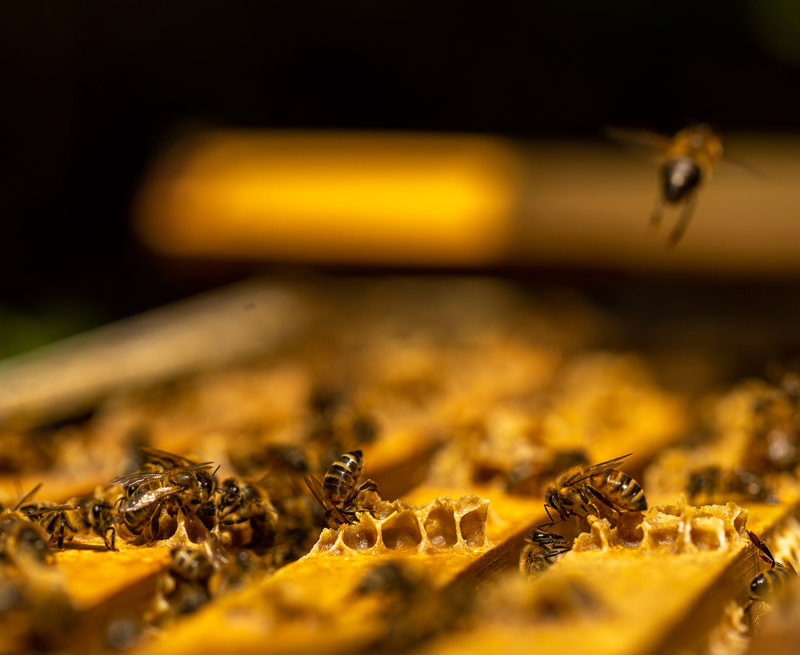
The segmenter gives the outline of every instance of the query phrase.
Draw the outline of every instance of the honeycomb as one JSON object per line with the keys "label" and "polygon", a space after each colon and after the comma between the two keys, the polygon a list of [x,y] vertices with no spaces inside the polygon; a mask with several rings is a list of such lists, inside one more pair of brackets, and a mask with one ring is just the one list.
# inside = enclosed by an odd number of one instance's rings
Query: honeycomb
{"label": "honeycomb", "polygon": [[387,504],[377,516],[370,512],[359,513],[357,521],[352,525],[343,525],[337,530],[325,528],[311,551],[310,555],[379,555],[394,551],[422,553],[452,550],[477,550],[489,547],[486,531],[486,521],[489,501],[472,495],[458,498],[439,497],[427,505],[418,508],[399,501]]}
{"label": "honeycomb", "polygon": [[[504,285],[483,280],[427,281],[285,289],[297,308],[283,342],[246,358],[116,391],[96,401],[90,413],[52,424],[26,412],[9,417],[0,427],[0,574],[0,653],[53,652],[223,655],[227,653],[528,653],[534,646],[544,652],[611,654],[684,652],[738,654],[777,634],[797,636],[798,595],[789,577],[785,599],[751,600],[749,582],[771,569],[747,534],[753,531],[787,572],[800,558],[800,492],[794,455],[800,412],[792,379],[737,380],[706,394],[664,384],[658,362],[645,351],[621,350],[613,321],[578,302],[538,303]],[[564,470],[622,457],[619,469],[643,485],[650,506],[642,512],[616,511],[599,497],[554,526],[544,509],[544,492]],[[116,551],[90,523],[65,530],[61,549],[47,520],[40,545],[24,543],[10,529],[31,492],[30,503],[49,501],[72,513],[75,500],[89,494],[115,508]],[[168,487],[147,524],[126,528],[119,512],[136,489],[108,481],[153,470],[153,449],[182,458],[179,473],[205,471],[215,482],[203,493],[160,476]],[[309,477],[324,481],[332,462],[358,448],[365,464],[351,482],[374,481],[375,487],[335,499],[307,486]],[[527,537],[540,528],[558,533],[556,557],[542,552],[530,576],[517,571]],[[20,556],[29,547],[41,560]]]}
{"label": "honeycomb", "polygon": [[613,528],[607,518],[588,517],[589,530],[580,534],[575,540],[572,550],[578,552],[598,550],[605,551],[619,547],[640,549],[647,552],[682,553],[696,553],[701,551],[739,549],[748,542],[744,532],[748,516],[747,510],[731,502],[723,506],[713,505],[696,507],[685,503],[674,505],[658,505],[649,507],[640,519],[635,513],[624,514]]}

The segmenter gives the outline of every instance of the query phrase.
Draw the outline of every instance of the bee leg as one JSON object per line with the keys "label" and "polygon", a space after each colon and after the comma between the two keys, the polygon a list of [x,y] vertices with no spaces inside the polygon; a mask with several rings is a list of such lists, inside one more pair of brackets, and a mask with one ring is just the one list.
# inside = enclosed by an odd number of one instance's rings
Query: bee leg
{"label": "bee leg", "polygon": [[650,215],[649,228],[651,232],[656,232],[660,226],[663,216],[663,205],[660,200],[658,200]]}
{"label": "bee leg", "polygon": [[247,517],[240,517],[236,519],[229,519],[222,521],[223,526],[224,525],[235,525],[243,523],[248,521],[250,519]]}
{"label": "bee leg", "polygon": [[670,247],[675,247],[682,237],[688,225],[696,205],[696,196],[693,195],[688,198],[685,203],[677,222],[668,239],[667,245]]}
{"label": "bee leg", "polygon": [[[590,485],[586,485],[587,492],[590,492],[594,499],[609,509],[617,514],[621,513],[619,509],[603,494]],[[591,501],[588,501],[598,514],[599,505]]]}
{"label": "bee leg", "polygon": [[369,479],[361,484],[356,490],[353,495],[356,495],[364,491],[373,491],[377,492],[378,488],[377,484],[373,480]]}
{"label": "bee leg", "polygon": [[530,575],[531,570],[533,563],[533,555],[532,551],[528,551],[526,555],[525,562],[522,568],[522,572],[527,575]]}
{"label": "bee leg", "polygon": [[[107,549],[112,551],[116,550],[115,545],[115,538],[116,534],[115,529],[112,525],[102,536],[105,545]],[[111,538],[110,545],[107,535],[110,530]]]}
{"label": "bee leg", "polygon": [[563,554],[570,551],[572,547],[566,546],[562,546],[551,550],[545,555],[545,559],[548,563],[552,564],[554,558]]}

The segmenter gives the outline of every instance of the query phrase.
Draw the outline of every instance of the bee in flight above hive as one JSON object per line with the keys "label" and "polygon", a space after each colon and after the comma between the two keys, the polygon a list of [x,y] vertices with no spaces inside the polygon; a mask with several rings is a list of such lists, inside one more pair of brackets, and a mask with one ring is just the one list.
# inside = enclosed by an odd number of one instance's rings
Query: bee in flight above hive
{"label": "bee in flight above hive", "polygon": [[792,578],[797,576],[795,569],[788,563],[783,563],[776,561],[770,549],[752,532],[748,530],[748,536],[755,547],[759,549],[759,556],[770,565],[770,568],[753,578],[750,584],[751,599],[756,600],[768,600],[783,592]]}
{"label": "bee in flight above hive", "polygon": [[574,467],[565,471],[557,478],[555,486],[547,489],[545,493],[545,509],[552,523],[551,508],[557,513],[562,521],[573,515],[585,516],[591,513],[600,514],[602,509],[610,509],[617,513],[628,511],[643,511],[648,508],[643,489],[635,480],[615,467],[628,457],[631,453],[588,467]]}
{"label": "bee in flight above hive", "polygon": [[672,138],[643,130],[631,130],[610,128],[606,131],[614,139],[625,142],[636,143],[655,148],[664,154],[659,168],[660,184],[660,194],[650,218],[650,227],[656,231],[661,225],[665,207],[681,206],[680,214],[667,240],[668,246],[675,246],[683,237],[696,206],[698,191],[702,184],[707,183],[723,156],[722,142],[718,134],[707,124],[696,124],[678,131]]}
{"label": "bee in flight above hive", "polygon": [[325,475],[322,483],[312,476],[305,476],[304,479],[309,489],[326,511],[326,520],[331,527],[337,527],[344,523],[350,524],[355,517],[357,501],[360,494],[366,491],[377,491],[377,484],[371,480],[366,480],[358,486],[358,482],[363,466],[363,455],[361,450],[354,450],[344,454],[332,464]]}

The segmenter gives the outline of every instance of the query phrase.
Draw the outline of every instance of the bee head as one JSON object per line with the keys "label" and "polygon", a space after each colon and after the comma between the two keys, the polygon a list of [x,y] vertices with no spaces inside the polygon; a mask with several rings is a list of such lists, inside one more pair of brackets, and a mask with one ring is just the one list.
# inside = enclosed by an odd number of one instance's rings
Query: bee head
{"label": "bee head", "polygon": [[109,525],[113,522],[112,509],[109,503],[102,501],[94,501],[89,508],[89,523],[94,526],[109,524]]}
{"label": "bee head", "polygon": [[557,512],[562,520],[566,520],[572,512],[573,503],[568,497],[561,494],[554,488],[548,488],[545,494],[545,507],[550,506]]}
{"label": "bee head", "polygon": [[216,487],[216,481],[214,477],[215,473],[211,474],[205,471],[198,471],[197,477],[201,493],[205,498],[211,497]]}

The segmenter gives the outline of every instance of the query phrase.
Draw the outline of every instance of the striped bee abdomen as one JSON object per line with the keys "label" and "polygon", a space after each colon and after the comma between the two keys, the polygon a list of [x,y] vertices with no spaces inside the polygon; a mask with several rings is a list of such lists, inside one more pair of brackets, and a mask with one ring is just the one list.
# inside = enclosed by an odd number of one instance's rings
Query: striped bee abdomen
{"label": "striped bee abdomen", "polygon": [[643,489],[635,480],[623,472],[616,469],[611,469],[591,480],[592,486],[602,491],[604,496],[617,508],[627,511],[643,511],[647,509],[647,503]]}
{"label": "striped bee abdomen", "polygon": [[362,450],[355,450],[344,454],[335,461],[328,470],[323,481],[323,486],[328,494],[330,501],[336,504],[344,502],[348,499],[356,485],[362,470],[363,460]]}
{"label": "striped bee abdomen", "polygon": [[790,576],[794,574],[793,570],[780,564],[776,563],[773,567],[756,576],[751,582],[750,586],[750,590],[754,597],[763,600],[771,599],[772,597],[780,594],[788,583]]}

